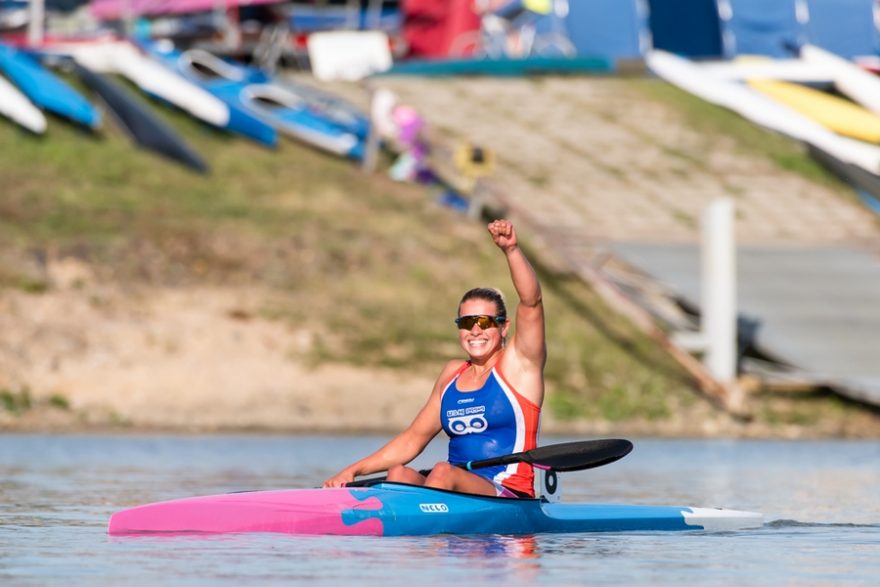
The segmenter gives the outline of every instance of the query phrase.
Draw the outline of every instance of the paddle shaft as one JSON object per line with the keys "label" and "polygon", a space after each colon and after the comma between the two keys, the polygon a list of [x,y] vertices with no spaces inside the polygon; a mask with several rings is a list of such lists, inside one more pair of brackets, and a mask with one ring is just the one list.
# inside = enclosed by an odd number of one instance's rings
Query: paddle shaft
{"label": "paddle shaft", "polygon": [[[456,464],[460,467],[469,470],[505,465],[518,462],[525,462],[540,468],[564,472],[590,469],[613,462],[627,455],[634,448],[630,441],[622,439],[599,439],[601,440],[578,441],[544,446],[521,452],[487,459]],[[382,476],[347,483],[348,487],[366,486],[386,480],[388,476]],[[420,474],[427,476],[431,470],[420,470]]]}

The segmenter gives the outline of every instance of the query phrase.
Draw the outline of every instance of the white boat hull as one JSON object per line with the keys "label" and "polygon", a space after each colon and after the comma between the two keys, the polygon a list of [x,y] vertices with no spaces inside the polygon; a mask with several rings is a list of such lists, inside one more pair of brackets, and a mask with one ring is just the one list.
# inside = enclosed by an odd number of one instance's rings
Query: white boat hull
{"label": "white boat hull", "polygon": [[0,113],[6,116],[23,127],[36,134],[43,134],[47,127],[47,121],[43,114],[30,100],[8,81],[0,75]]}
{"label": "white boat hull", "polygon": [[655,50],[648,53],[646,60],[652,71],[665,80],[705,100],[736,112],[742,116],[767,128],[815,146],[846,162],[856,165],[873,173],[880,173],[880,147],[839,136],[803,115],[761,94],[742,84],[723,79],[716,78],[702,70],[700,66],[688,60],[660,50]]}
{"label": "white boat hull", "polygon": [[112,73],[124,76],[144,91],[168,102],[187,112],[193,116],[210,124],[222,128],[227,126],[230,115],[228,107],[221,101],[206,91],[143,54],[128,42],[118,41],[93,43],[75,43],[55,45],[51,48],[53,52],[62,52],[71,56],[79,63],[90,70],[102,73]]}
{"label": "white boat hull", "polygon": [[832,74],[832,79],[836,88],[851,99],[867,109],[880,114],[880,77],[868,72],[848,61],[834,54],[812,45],[806,45],[800,50],[803,59],[827,70]]}

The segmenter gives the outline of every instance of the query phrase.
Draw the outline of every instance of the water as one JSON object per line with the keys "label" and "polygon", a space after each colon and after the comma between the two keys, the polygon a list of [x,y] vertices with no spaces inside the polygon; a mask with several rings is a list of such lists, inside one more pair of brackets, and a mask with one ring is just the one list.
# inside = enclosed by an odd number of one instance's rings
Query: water
{"label": "water", "polygon": [[[466,584],[471,585],[683,585],[880,585],[880,443],[863,441],[769,442],[762,441],[636,440],[632,455],[600,469],[562,475],[563,500],[718,506],[764,512],[767,524],[761,529],[722,533],[642,533],[467,537],[453,536],[389,538],[293,536],[262,534],[203,537],[107,537],[105,524],[113,511],[138,504],[179,497],[252,489],[317,486],[325,477],[387,440],[379,437],[257,436],[72,436],[0,435],[0,585],[58,585],[321,585],[394,586]],[[416,463],[424,467],[443,457],[443,444],[435,443]],[[572,440],[544,438],[544,443]]]}

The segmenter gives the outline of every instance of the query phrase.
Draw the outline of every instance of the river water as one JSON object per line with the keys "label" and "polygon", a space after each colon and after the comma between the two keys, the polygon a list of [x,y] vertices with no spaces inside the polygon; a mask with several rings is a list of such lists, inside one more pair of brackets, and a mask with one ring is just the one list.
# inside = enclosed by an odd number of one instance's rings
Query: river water
{"label": "river water", "polygon": [[[634,440],[635,450],[622,461],[597,469],[561,475],[563,500],[724,507],[764,512],[764,528],[734,532],[635,533],[510,536],[450,536],[397,538],[294,536],[270,534],[110,538],[106,533],[107,518],[116,510],[157,500],[243,490],[317,486],[328,475],[388,440],[380,437],[268,436],[101,436],[0,435],[0,585],[178,585],[355,585],[359,586],[468,585],[686,585],[880,585],[880,443],[871,441],[794,441]],[[425,467],[443,458],[443,445],[437,441],[415,463]],[[542,445],[573,438],[544,438]]]}

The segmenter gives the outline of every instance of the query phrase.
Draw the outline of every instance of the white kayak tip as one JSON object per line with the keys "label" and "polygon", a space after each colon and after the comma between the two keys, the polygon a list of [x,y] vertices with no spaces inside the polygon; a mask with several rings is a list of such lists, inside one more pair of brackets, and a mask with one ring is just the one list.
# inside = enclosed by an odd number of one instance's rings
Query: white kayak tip
{"label": "white kayak tip", "polygon": [[758,528],[763,526],[763,514],[759,513],[721,508],[706,508],[692,507],[682,511],[686,524],[699,527],[706,531],[728,531],[752,528]]}

